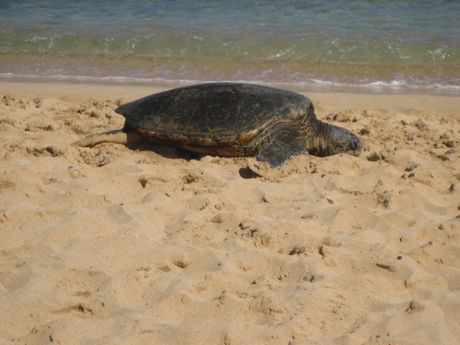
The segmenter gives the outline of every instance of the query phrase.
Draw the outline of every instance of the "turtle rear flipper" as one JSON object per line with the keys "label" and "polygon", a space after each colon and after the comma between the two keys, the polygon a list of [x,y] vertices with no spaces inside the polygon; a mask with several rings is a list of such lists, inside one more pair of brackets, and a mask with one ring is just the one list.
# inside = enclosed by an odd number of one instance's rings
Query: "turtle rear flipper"
{"label": "turtle rear flipper", "polygon": [[142,135],[136,131],[130,130],[122,129],[120,130],[116,130],[90,135],[73,143],[74,146],[88,147],[92,147],[97,145],[101,143],[114,143],[121,144],[125,145],[129,147],[140,143],[143,139]]}
{"label": "turtle rear flipper", "polygon": [[300,131],[299,124],[288,122],[280,122],[275,124],[272,128],[271,127],[260,143],[256,160],[269,163],[271,167],[277,167],[281,165],[292,156],[302,154],[308,154],[305,148],[303,137],[305,134]]}

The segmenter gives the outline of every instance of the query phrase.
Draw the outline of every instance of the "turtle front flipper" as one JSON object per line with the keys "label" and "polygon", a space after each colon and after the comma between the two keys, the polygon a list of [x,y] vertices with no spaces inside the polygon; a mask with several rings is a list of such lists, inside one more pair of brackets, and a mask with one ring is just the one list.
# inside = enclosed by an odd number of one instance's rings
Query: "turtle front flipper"
{"label": "turtle front flipper", "polygon": [[259,143],[258,148],[258,153],[256,156],[256,160],[269,163],[271,167],[277,167],[281,165],[292,156],[302,154],[308,154],[304,142],[304,138],[305,134],[300,130],[298,123],[286,122],[278,122],[273,126],[265,130]]}

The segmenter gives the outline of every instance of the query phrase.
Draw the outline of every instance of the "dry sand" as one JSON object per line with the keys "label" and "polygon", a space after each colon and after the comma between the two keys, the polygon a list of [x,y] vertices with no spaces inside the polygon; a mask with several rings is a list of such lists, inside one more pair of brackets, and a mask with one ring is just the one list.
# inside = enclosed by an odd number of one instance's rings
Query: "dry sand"
{"label": "dry sand", "polygon": [[124,120],[112,111],[118,103],[152,93],[156,88],[75,84],[0,83],[0,344],[126,345],[139,344],[344,344],[407,345],[460,344],[460,98],[422,95],[374,95],[311,93],[319,117],[361,133],[366,148],[360,157],[341,155],[323,158],[307,156],[294,158],[269,178],[252,178],[245,168],[254,158],[192,157],[172,149],[132,150],[117,144],[102,144],[93,148],[73,147],[71,143],[88,134],[121,127]]}

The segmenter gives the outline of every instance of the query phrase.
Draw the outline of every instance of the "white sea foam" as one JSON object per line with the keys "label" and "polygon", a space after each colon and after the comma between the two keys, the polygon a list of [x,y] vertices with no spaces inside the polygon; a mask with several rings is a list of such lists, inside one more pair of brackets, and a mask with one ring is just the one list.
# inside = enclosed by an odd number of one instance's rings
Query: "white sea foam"
{"label": "white sea foam", "polygon": [[[281,81],[267,80],[262,78],[252,79],[241,78],[241,74],[237,78],[223,80],[225,81],[257,83],[262,84],[297,88],[302,90],[341,91],[352,90],[370,92],[400,92],[417,91],[452,94],[460,94],[460,84],[447,84],[436,82],[430,83],[427,79],[409,81],[402,79],[395,79],[388,81],[383,81],[379,80],[363,82],[364,81],[348,82],[336,81],[317,78],[306,78],[301,81],[297,79],[292,81],[286,80]],[[100,76],[57,74],[44,75],[42,74],[28,74],[0,73],[0,79],[7,80],[22,81],[26,80],[37,81],[59,81],[78,82],[128,84],[145,84],[176,85],[200,83],[216,81],[208,79],[171,79],[159,77],[148,78],[144,77],[120,76]]]}

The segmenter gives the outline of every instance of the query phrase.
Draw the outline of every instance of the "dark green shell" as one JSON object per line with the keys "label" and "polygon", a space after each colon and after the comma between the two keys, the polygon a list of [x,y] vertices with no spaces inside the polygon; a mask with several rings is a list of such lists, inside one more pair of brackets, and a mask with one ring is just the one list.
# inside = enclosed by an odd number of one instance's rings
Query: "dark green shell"
{"label": "dark green shell", "polygon": [[222,146],[237,147],[246,146],[264,129],[279,121],[304,122],[309,114],[313,114],[311,102],[307,97],[290,91],[246,83],[208,83],[174,89],[151,95],[123,105],[117,108],[116,112],[122,114],[126,119],[126,126],[149,136],[179,144],[206,146]]}

